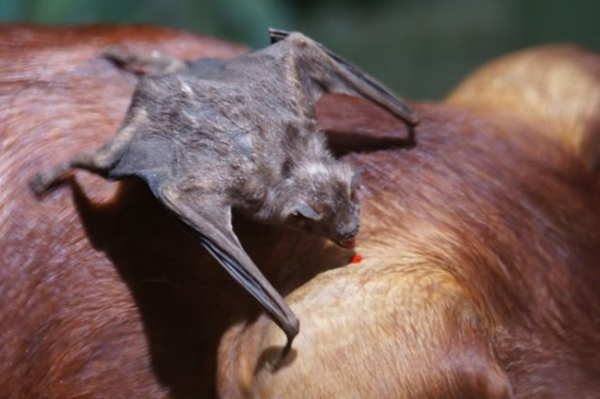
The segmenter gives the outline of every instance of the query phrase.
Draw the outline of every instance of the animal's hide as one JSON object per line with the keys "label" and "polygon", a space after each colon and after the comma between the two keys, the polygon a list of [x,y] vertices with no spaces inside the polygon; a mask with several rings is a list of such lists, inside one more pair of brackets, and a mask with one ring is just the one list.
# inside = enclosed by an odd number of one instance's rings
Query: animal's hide
{"label": "animal's hide", "polygon": [[[284,229],[255,225],[239,216],[233,222],[244,247],[304,322],[287,365],[272,363],[285,341],[284,335],[205,253],[196,240],[167,215],[141,182],[111,183],[82,172],[40,201],[28,190],[27,180],[37,169],[103,143],[116,129],[125,112],[136,79],[95,56],[108,45],[119,44],[146,52],[155,48],[176,57],[233,56],[246,50],[240,47],[171,30],[139,27],[90,27],[56,28],[5,26],[0,29],[0,358],[0,397],[49,398],[341,397],[410,398],[600,397],[600,357],[598,245],[600,241],[600,190],[591,143],[598,143],[597,115],[582,108],[599,109],[598,56],[574,48],[545,48],[517,54],[492,65],[457,89],[446,103],[418,105],[423,118],[417,130],[417,146],[409,149],[394,144],[407,133],[381,110],[347,97],[324,98],[318,110],[319,119],[352,164],[363,167],[362,228],[357,249],[365,261],[350,266],[340,250],[327,242]],[[571,94],[548,96],[544,76],[564,82]],[[391,138],[388,146],[375,146],[370,134]]]}

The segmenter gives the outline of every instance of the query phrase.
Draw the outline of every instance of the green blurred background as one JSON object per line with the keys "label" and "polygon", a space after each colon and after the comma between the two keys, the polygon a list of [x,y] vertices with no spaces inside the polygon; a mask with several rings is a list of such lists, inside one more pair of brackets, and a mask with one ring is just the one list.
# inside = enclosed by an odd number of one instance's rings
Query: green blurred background
{"label": "green blurred background", "polygon": [[5,21],[22,21],[46,23],[153,23],[190,30],[244,43],[259,48],[268,43],[266,29],[270,27],[301,31],[321,42],[361,67],[406,97],[415,99],[440,98],[476,66],[496,56],[531,45],[558,42],[572,42],[600,51],[600,0],[330,0],[54,0],[0,0],[0,18]]}

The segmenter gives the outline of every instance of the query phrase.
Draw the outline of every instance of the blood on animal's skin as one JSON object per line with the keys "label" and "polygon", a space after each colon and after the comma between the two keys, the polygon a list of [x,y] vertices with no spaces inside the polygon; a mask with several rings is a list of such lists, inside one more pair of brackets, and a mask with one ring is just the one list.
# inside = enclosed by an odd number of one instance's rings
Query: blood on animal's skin
{"label": "blood on animal's skin", "polygon": [[359,254],[355,254],[349,262],[354,264],[362,262],[363,258],[363,256]]}

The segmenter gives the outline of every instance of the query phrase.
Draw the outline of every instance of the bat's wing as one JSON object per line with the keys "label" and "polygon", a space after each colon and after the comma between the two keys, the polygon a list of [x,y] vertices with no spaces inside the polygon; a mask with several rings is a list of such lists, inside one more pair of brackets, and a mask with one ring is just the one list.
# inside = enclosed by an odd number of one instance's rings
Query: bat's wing
{"label": "bat's wing", "polygon": [[299,331],[299,321],[283,299],[262,274],[243,249],[232,229],[231,218],[231,208],[221,202],[217,196],[213,195],[209,196],[187,190],[183,191],[175,187],[160,187],[157,194],[161,202],[199,235],[203,246],[214,256],[231,276],[259,302],[284,332],[288,340],[286,351],[290,346],[292,341]]}
{"label": "bat's wing", "polygon": [[[273,29],[269,30],[272,44],[283,40],[288,43],[295,57],[304,58],[303,62],[296,63],[304,73],[325,92],[340,93],[360,96],[386,109],[412,126],[416,125],[419,120],[418,115],[401,99],[385,86],[343,58],[327,49],[322,45],[298,33],[292,33]],[[299,81],[307,81],[303,79]]]}

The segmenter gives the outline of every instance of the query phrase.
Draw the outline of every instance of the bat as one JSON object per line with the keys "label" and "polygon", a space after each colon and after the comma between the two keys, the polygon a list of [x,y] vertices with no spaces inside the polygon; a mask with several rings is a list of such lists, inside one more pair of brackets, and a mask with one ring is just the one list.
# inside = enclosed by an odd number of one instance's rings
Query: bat
{"label": "bat", "polygon": [[257,221],[269,224],[281,224],[325,237],[344,247],[352,247],[359,228],[360,205],[356,193],[358,174],[349,164],[336,160],[328,150],[324,133],[317,126],[315,103],[325,93],[342,93],[362,97],[384,108],[412,127],[418,123],[418,117],[405,103],[384,86],[322,45],[299,33],[270,30],[271,46],[228,60],[204,58],[188,61],[161,56],[136,56],[113,49],[104,54],[125,68],[141,70],[147,74],[140,77],[124,120],[113,138],[95,151],[81,154],[35,175],[30,183],[34,192],[40,195],[59,180],[71,168],[83,169],[113,180],[137,176],[145,181],[156,198],[199,237],[200,242],[237,282],[258,301],[287,337],[286,354],[299,330],[298,319],[243,249],[232,227],[232,208]]}

